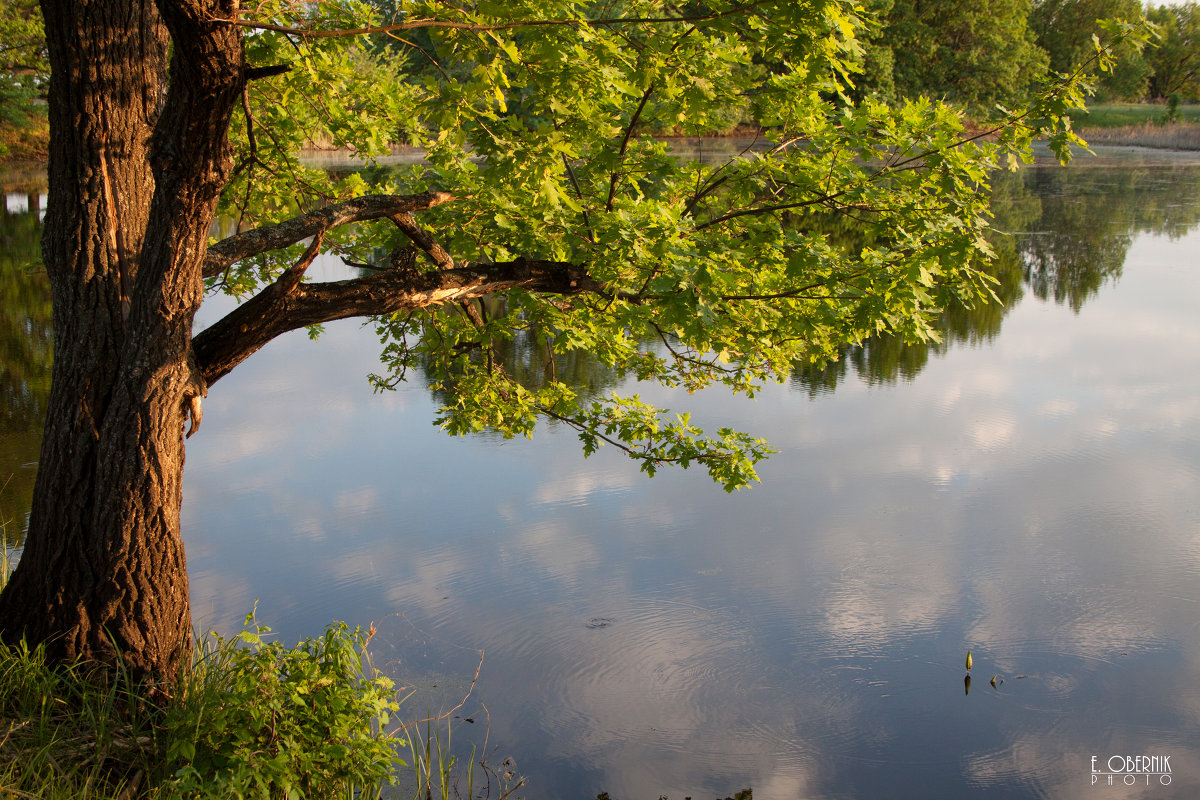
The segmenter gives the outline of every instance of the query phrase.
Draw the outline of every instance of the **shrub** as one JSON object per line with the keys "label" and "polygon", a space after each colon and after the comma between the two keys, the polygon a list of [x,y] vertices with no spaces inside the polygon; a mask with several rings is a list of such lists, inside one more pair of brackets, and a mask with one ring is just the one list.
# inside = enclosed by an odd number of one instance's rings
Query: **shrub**
{"label": "shrub", "polygon": [[328,627],[321,638],[304,640],[291,650],[265,639],[270,629],[255,624],[251,615],[236,647],[215,634],[200,657],[180,696],[168,711],[166,726],[170,736],[166,758],[184,763],[166,785],[172,795],[212,798],[318,798],[378,796],[382,786],[394,782],[393,766],[398,763],[396,747],[405,742],[382,732],[392,713],[398,709],[390,679],[372,673],[365,649],[370,636],[341,622]]}

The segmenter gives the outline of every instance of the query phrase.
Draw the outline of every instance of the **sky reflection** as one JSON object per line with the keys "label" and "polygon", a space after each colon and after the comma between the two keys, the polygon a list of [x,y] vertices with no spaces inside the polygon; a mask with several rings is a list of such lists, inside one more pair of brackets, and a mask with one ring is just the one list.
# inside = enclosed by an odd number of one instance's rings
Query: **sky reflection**
{"label": "sky reflection", "polygon": [[[333,325],[315,346],[299,334],[274,343],[212,389],[202,430],[189,444],[184,524],[197,623],[232,631],[257,597],[259,617],[289,642],[335,619],[380,624],[376,660],[419,693],[409,702],[414,714],[459,700],[485,650],[480,680],[463,716],[490,713],[490,740],[530,778],[529,797],[721,797],[752,785],[755,797],[1098,797],[1089,775],[1091,755],[1171,755],[1173,784],[1119,788],[1121,798],[1200,796],[1200,477],[1200,236],[1170,225],[1168,235],[1130,232],[1120,273],[1072,300],[1029,292],[1008,312],[994,339],[946,348],[907,381],[841,380],[836,391],[810,394],[803,385],[769,388],[754,403],[713,391],[694,396],[647,390],[646,397],[693,411],[699,425],[731,424],[767,437],[779,452],[761,468],[762,485],[729,497],[701,472],[666,471],[649,481],[610,448],[585,461],[571,432],[550,428],[533,441],[446,437],[430,425],[435,404],[420,385],[372,396],[365,379],[377,352],[371,332],[352,323]],[[1195,197],[1200,172],[1178,168],[1152,174],[1157,203]],[[970,647],[976,663],[971,691],[964,696],[962,658]]]}

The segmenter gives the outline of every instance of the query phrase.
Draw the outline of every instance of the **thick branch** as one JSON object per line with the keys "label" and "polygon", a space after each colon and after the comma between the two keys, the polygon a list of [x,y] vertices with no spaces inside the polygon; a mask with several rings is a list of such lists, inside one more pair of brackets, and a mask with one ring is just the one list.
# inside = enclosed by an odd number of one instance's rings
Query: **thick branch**
{"label": "thick branch", "polygon": [[253,67],[248,67],[245,74],[247,81],[252,81],[287,73],[291,70],[291,65],[285,64],[277,65]]}
{"label": "thick branch", "polygon": [[604,291],[604,287],[588,275],[584,267],[563,262],[520,259],[510,262],[486,264],[433,272],[389,271],[344,281],[300,284],[280,279],[194,338],[193,344],[199,369],[210,386],[275,337],[292,330],[345,318],[383,315],[448,303],[457,303],[515,288],[565,295]]}
{"label": "thick branch", "polygon": [[296,218],[233,235],[209,247],[203,267],[203,277],[215,277],[235,262],[269,251],[286,247],[335,227],[356,222],[378,219],[429,208],[454,199],[450,193],[434,191],[413,195],[368,195],[325,207]]}
{"label": "thick branch", "polygon": [[433,263],[441,269],[453,269],[455,265],[452,257],[434,238],[419,225],[410,213],[399,213],[390,217],[393,222],[410,240],[427,254]]}

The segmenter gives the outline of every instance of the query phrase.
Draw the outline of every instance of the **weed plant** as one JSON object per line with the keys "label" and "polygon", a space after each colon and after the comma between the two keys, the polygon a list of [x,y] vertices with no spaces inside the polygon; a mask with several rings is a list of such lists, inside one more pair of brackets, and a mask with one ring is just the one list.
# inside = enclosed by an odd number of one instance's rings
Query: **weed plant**
{"label": "weed plant", "polygon": [[165,713],[165,759],[179,766],[164,784],[169,796],[235,798],[375,798],[394,781],[393,769],[402,740],[383,732],[397,708],[392,681],[373,672],[366,651],[369,635],[340,623],[330,625],[320,639],[307,639],[290,649],[264,638],[271,632],[248,617],[237,648],[216,637],[199,648],[199,658]]}
{"label": "weed plant", "polygon": [[48,665],[43,648],[0,647],[0,797],[83,800],[249,799],[274,800],[380,798],[394,782],[403,740],[384,731],[397,706],[389,679],[374,674],[364,654],[369,635],[338,623],[329,627],[321,638],[303,641],[291,649],[265,639],[268,629],[253,624],[232,640],[215,637],[197,645],[197,661],[165,706],[147,701],[145,691],[119,666],[102,668],[85,664]]}
{"label": "weed plant", "polygon": [[433,728],[432,722],[449,722],[445,716],[411,724],[406,727],[411,768],[408,773],[413,781],[401,779],[405,795],[415,800],[493,798],[497,800],[508,800],[525,787],[525,780],[517,774],[515,762],[506,757],[497,768],[488,762],[486,738],[483,747],[483,757],[473,747],[464,769],[452,750],[452,726],[448,724],[443,728]]}

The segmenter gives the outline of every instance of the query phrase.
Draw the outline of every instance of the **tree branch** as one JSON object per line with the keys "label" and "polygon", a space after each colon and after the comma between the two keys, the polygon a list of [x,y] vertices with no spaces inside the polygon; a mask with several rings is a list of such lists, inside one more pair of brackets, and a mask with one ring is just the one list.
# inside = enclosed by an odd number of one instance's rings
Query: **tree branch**
{"label": "tree branch", "polygon": [[245,73],[246,81],[252,81],[283,74],[291,70],[291,65],[285,64],[254,67],[247,67]]}
{"label": "tree branch", "polygon": [[617,166],[611,176],[609,190],[605,207],[605,211],[612,211],[617,187],[621,174],[620,169],[623,165],[629,142],[635,127],[655,87],[654,81],[644,91],[642,97],[625,130],[618,153]]}
{"label": "tree branch", "polygon": [[203,276],[207,278],[217,276],[235,262],[269,251],[286,247],[338,226],[356,222],[378,219],[425,209],[453,200],[455,196],[446,192],[434,191],[413,195],[366,195],[342,203],[326,206],[310,213],[279,223],[265,226],[231,236],[209,247],[203,267]]}
{"label": "tree branch", "polygon": [[452,257],[432,236],[421,227],[410,213],[403,212],[389,216],[393,223],[418,247],[425,252],[433,263],[441,269],[453,269],[455,265]]}
{"label": "tree branch", "polygon": [[584,267],[570,263],[519,258],[514,261],[475,265],[426,273],[394,270],[343,281],[301,284],[289,276],[295,268],[210,327],[195,336],[193,342],[198,367],[209,387],[272,339],[288,331],[345,318],[384,315],[449,303],[457,303],[515,288],[564,295],[604,292],[604,286],[590,277]]}

